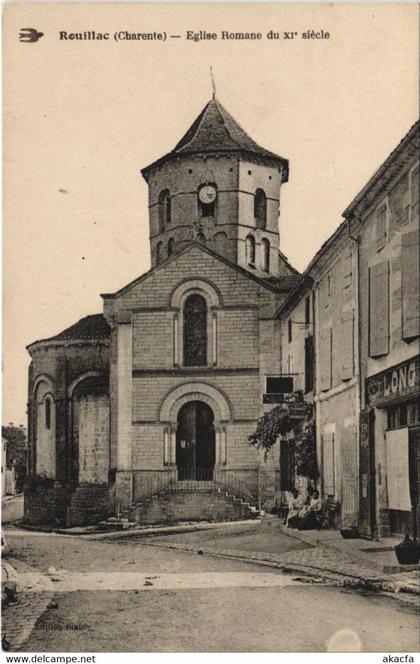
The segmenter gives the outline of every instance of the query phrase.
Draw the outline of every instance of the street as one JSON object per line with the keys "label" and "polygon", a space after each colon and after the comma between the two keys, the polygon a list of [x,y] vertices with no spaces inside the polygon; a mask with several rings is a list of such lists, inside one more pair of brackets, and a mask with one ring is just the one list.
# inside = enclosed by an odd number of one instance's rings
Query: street
{"label": "street", "polygon": [[[16,649],[22,651],[207,652],[239,652],[406,651],[416,651],[418,647],[418,618],[410,606],[401,606],[383,595],[295,581],[296,575],[283,573],[273,568],[241,561],[149,546],[170,538],[99,540],[55,534],[29,532],[10,528],[6,533],[11,559],[17,562],[21,589],[22,616],[17,605],[5,610],[3,634],[8,640],[8,625],[15,636],[9,639],[13,650],[13,639],[19,640],[16,624],[20,619],[28,631],[27,617],[39,611],[39,616],[28,636]],[[249,537],[246,532],[241,534],[238,526],[229,527],[206,537],[236,541]],[[283,535],[284,551],[297,556],[306,547],[300,542]],[[50,608],[44,612],[39,601],[45,596]],[[189,533],[188,538],[203,539],[203,534]]]}

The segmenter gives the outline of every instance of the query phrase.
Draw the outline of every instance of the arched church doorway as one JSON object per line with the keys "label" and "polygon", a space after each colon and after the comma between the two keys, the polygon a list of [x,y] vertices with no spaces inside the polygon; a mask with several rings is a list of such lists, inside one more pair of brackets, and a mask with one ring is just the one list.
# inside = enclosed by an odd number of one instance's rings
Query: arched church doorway
{"label": "arched church doorway", "polygon": [[192,401],[183,405],[178,414],[178,419],[176,439],[176,461],[179,480],[212,480],[215,461],[215,442],[214,415],[212,409],[205,403],[201,401]]}

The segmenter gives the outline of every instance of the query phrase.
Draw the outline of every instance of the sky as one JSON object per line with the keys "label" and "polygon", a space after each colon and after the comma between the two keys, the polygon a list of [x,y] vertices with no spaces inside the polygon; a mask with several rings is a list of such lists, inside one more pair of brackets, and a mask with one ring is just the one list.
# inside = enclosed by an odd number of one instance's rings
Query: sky
{"label": "sky", "polygon": [[[210,64],[214,71],[218,99],[257,143],[290,160],[290,180],[282,189],[279,247],[297,269],[303,270],[322,243],[336,228],[346,207],[418,118],[418,9],[415,4],[187,4],[70,4],[12,3],[4,7],[3,30],[4,197],[3,268],[3,423],[25,424],[28,356],[25,347],[32,341],[54,335],[86,315],[102,311],[101,293],[113,292],[150,268],[146,185],[139,170],[172,149],[211,97]],[[114,41],[114,31],[167,32],[167,41]],[[109,41],[63,40],[58,34],[91,31],[111,33]],[[45,34],[37,43],[21,43],[18,37],[21,27],[32,26]],[[219,38],[223,32],[262,32],[261,41],[242,41]],[[187,30],[217,32],[219,39],[196,42],[186,39]],[[330,39],[303,39],[301,35],[308,30],[329,32]],[[298,33],[293,39],[267,40],[268,31]]]}

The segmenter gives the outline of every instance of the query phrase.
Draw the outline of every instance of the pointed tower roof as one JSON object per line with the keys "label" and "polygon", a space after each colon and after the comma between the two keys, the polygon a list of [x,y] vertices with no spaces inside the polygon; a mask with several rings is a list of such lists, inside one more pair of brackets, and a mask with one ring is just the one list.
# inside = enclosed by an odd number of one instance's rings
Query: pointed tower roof
{"label": "pointed tower roof", "polygon": [[185,157],[197,154],[226,153],[239,153],[250,156],[256,156],[275,162],[285,169],[285,181],[287,181],[288,171],[288,161],[281,157],[261,147],[249,137],[236,121],[224,108],[218,100],[212,99],[207,104],[172,151],[168,153],[142,170],[142,175],[146,178],[151,169],[175,157]]}

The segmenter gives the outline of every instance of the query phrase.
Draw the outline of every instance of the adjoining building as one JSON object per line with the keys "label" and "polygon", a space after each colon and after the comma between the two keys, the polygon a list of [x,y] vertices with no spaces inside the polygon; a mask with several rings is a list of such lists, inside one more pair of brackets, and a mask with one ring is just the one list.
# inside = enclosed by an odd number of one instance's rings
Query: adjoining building
{"label": "adjoining building", "polygon": [[7,448],[10,442],[2,435],[1,477],[2,497],[4,497],[7,495],[14,495],[16,491],[15,482],[15,470],[13,467],[9,468],[7,466]]}
{"label": "adjoining building", "polygon": [[[336,231],[324,244],[304,272],[301,281],[290,294],[277,312],[282,324],[282,372],[293,379],[294,391],[302,394],[306,403],[313,403],[316,429],[316,449],[319,477],[317,486],[324,501],[337,504],[335,525],[345,528],[357,527],[358,517],[358,417],[359,405],[357,339],[357,248],[348,224],[344,221]],[[291,432],[281,443],[283,452],[280,465],[280,476],[285,479],[283,489],[297,486],[303,494],[307,491],[308,481],[293,473],[294,432]]]}
{"label": "adjoining building", "polygon": [[[305,401],[314,403],[317,438],[318,485],[324,500],[335,500],[338,506],[336,525],[345,528],[358,528],[363,535],[375,537],[408,532],[419,534],[420,503],[420,476],[419,239],[419,125],[418,121],[344,212],[344,220],[316,254],[304,272],[300,281],[275,313],[282,325],[281,362],[282,375],[291,377],[294,391],[303,394]],[[294,473],[294,431],[281,440],[280,471],[282,491],[295,486],[305,493],[308,483]]]}
{"label": "adjoining building", "polygon": [[[308,403],[314,403],[315,354],[314,349],[314,304],[311,278],[304,274],[295,287],[290,293],[275,314],[281,325],[281,344],[279,350],[281,357],[281,375],[284,380],[289,382],[288,394],[283,397],[287,400],[293,396]],[[276,501],[284,507],[287,503],[287,492],[296,487],[304,496],[308,489],[308,478],[300,475],[296,471],[296,426],[299,430],[301,422],[295,420],[295,426],[291,431],[281,437],[279,444],[280,448],[279,489],[280,494]]]}
{"label": "adjoining building", "polygon": [[103,295],[105,313],[87,317],[56,336],[32,343],[28,348],[32,359],[29,375],[29,416],[30,476],[25,497],[25,518],[27,522],[56,520],[65,524],[91,523],[110,514],[122,514],[142,522],[198,518],[243,518],[249,506],[260,504],[273,495],[279,466],[274,454],[265,462],[259,451],[247,443],[264,408],[262,401],[268,375],[280,373],[279,324],[273,315],[300,277],[279,250],[279,211],[281,186],[288,181],[288,161],[257,145],[215,99],[209,102],[173,150],[142,170],[149,189],[149,214],[151,270],[116,292]]}
{"label": "adjoining building", "polygon": [[355,227],[359,250],[359,326],[361,408],[359,462],[360,466],[359,527],[363,533],[374,537],[407,532],[415,533],[415,520],[419,534],[420,504],[420,394],[419,251],[419,122],[417,122],[343,213],[351,227]]}

